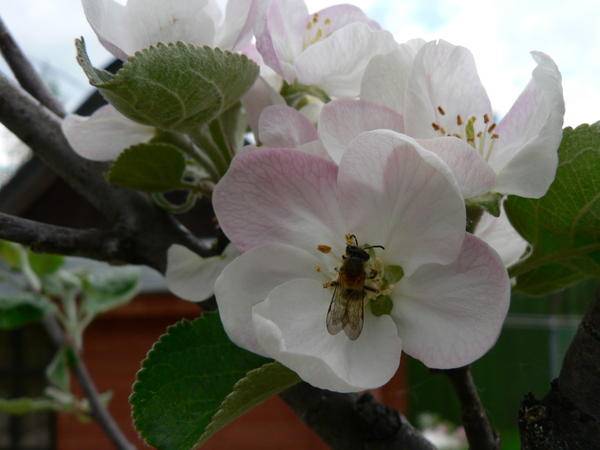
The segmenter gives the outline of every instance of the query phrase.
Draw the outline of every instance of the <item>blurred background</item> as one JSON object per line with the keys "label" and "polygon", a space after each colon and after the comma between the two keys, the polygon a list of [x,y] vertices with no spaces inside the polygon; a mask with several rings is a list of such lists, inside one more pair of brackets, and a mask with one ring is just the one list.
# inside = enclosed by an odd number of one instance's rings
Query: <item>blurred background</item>
{"label": "blurred background", "polygon": [[[528,52],[539,49],[552,56],[562,71],[567,111],[564,122],[569,126],[597,121],[600,117],[600,7],[596,0],[553,1],[504,0],[500,2],[465,0],[403,0],[354,0],[356,4],[394,34],[399,43],[412,38],[443,39],[468,47],[474,54],[480,74],[498,117],[504,115],[529,80],[534,64]],[[493,421],[503,437],[503,449],[519,449],[516,419],[519,402],[529,390],[541,396],[560,369],[563,357],[583,313],[599,285],[587,282],[543,299],[514,295],[509,316],[497,346],[474,366],[474,375]],[[127,399],[135,374],[146,351],[167,326],[182,317],[195,317],[198,308],[170,297],[160,276],[148,270],[143,275],[143,294],[127,306],[103,317],[87,331],[84,357],[102,390],[114,390],[111,409],[131,437],[136,436],[131,426]],[[74,38],[85,36],[91,58],[97,67],[112,61],[87,24],[78,0],[0,0],[0,15],[42,75],[70,111],[79,106],[92,92],[74,59]],[[78,196],[34,164],[28,163],[28,150],[0,124],[0,188],[0,210],[56,224],[68,224],[71,216],[82,226],[95,222],[94,213]],[[446,380],[406,357],[395,380],[374,394],[381,400],[402,410],[416,423],[435,428],[441,422],[449,435],[460,421],[458,405]],[[311,449],[326,448],[278,399],[273,399],[219,434],[206,447],[210,449]],[[103,450],[111,447],[94,424],[80,424],[76,419],[47,413],[16,418],[0,415],[0,450]],[[14,333],[0,332],[0,398],[37,395],[44,388],[44,368],[54,353],[41,329],[30,327]],[[311,12],[338,2],[307,0]],[[0,60],[0,72],[11,76],[5,64]]]}

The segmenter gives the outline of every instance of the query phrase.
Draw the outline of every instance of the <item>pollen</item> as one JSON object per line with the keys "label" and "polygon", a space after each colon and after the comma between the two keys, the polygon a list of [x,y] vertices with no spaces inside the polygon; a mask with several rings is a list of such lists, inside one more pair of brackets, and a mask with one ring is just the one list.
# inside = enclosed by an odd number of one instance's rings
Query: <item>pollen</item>
{"label": "pollen", "polygon": [[331,246],[323,244],[319,244],[317,247],[318,251],[319,251],[324,254],[328,254],[330,253],[332,249]]}
{"label": "pollen", "polygon": [[325,25],[327,26],[331,25],[332,22],[330,18],[326,18],[324,22]]}
{"label": "pollen", "polygon": [[445,110],[441,107],[443,106],[439,106],[438,105],[437,110],[441,115],[445,115]]}
{"label": "pollen", "polygon": [[322,269],[320,265],[316,264],[315,267],[315,271],[319,273],[322,272]]}

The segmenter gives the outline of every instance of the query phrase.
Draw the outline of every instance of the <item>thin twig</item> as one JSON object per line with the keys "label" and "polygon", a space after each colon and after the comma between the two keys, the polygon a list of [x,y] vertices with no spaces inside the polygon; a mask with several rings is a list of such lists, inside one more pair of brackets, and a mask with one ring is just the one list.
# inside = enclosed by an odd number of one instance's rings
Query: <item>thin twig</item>
{"label": "thin twig", "polygon": [[45,106],[59,116],[64,117],[65,113],[63,108],[59,101],[53,96],[28,59],[21,50],[4,23],[0,16],[0,51],[14,75],[22,87]]}
{"label": "thin twig", "polygon": [[[114,419],[108,411],[100,399],[99,393],[82,359],[79,356],[74,359],[72,368],[84,393],[90,405],[91,415],[101,427],[107,436],[118,450],[135,450],[136,448],[125,436]],[[63,348],[69,345],[59,324],[53,316],[47,316],[44,320],[44,324],[47,331],[54,344],[58,348]]]}
{"label": "thin twig", "polygon": [[462,417],[462,421],[469,444],[470,450],[500,450],[500,440],[498,435],[493,428],[490,422],[485,409],[480,398],[470,370],[469,365],[461,368],[446,370],[443,371],[449,379],[456,393],[461,405]]}

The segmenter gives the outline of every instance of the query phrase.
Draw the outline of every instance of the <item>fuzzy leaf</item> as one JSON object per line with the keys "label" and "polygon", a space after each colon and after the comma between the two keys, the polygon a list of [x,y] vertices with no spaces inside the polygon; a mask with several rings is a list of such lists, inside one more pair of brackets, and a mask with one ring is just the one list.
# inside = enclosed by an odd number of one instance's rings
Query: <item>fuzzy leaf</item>
{"label": "fuzzy leaf", "polygon": [[188,450],[196,447],[220,405],[233,390],[236,383],[250,371],[270,361],[235,346],[228,338],[216,313],[208,313],[191,322],[185,320],[171,326],[153,347],[144,361],[133,388],[133,393],[130,399],[135,427],[146,442],[160,450]]}
{"label": "fuzzy leaf", "polygon": [[534,248],[531,256],[510,269],[511,276],[517,276],[517,290],[534,295],[541,295],[561,289],[587,278],[600,278],[600,122],[593,125],[582,125],[574,129],[568,128],[564,130],[563,138],[559,151],[560,161],[555,181],[542,199],[527,199],[513,196],[509,197],[505,205],[510,221],[517,230]]}
{"label": "fuzzy leaf", "polygon": [[76,40],[78,61],[90,81],[117,110],[134,121],[162,129],[181,131],[188,131],[209,122],[234,105],[253,84],[258,75],[258,66],[244,55],[207,47],[200,47],[180,42],[168,44],[158,44],[138,52],[126,62],[115,76],[93,67],[86,52],[84,40]]}
{"label": "fuzzy leaf", "polygon": [[24,293],[22,294],[7,294],[0,297],[0,330],[10,330],[18,328],[27,324],[41,320],[45,315],[53,310],[53,305],[42,297],[34,294]]}
{"label": "fuzzy leaf", "polygon": [[238,381],[233,388],[233,390],[224,400],[203,433],[197,445],[202,445],[215,433],[254,407],[258,405],[270,397],[302,381],[295,372],[276,362],[272,362],[264,365],[247,373],[245,377]]}
{"label": "fuzzy leaf", "polygon": [[129,302],[136,295],[139,290],[139,270],[134,268],[117,268],[97,271],[87,276],[84,280],[82,294],[81,312],[86,316],[92,317],[123,305]]}
{"label": "fuzzy leaf", "polygon": [[175,146],[163,143],[144,143],[130,147],[122,152],[112,165],[107,176],[108,180],[113,184],[132,189],[148,192],[166,192],[183,188],[182,180],[186,166],[185,156]]}

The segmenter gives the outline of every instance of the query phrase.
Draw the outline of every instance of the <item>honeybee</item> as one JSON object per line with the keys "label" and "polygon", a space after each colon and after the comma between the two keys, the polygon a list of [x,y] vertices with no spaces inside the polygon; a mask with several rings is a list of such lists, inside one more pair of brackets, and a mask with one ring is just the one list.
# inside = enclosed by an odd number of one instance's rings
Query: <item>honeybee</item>
{"label": "honeybee", "polygon": [[[327,285],[334,288],[332,299],[328,311],[326,321],[327,330],[332,335],[337,335],[342,329],[350,340],[356,340],[362,332],[364,320],[364,301],[367,291],[378,292],[374,288],[365,285],[367,278],[365,267],[370,258],[368,250],[372,248],[385,248],[379,245],[359,247],[356,236],[350,234],[341,266],[338,270],[338,279],[331,282]],[[354,245],[350,241],[354,239]]]}

